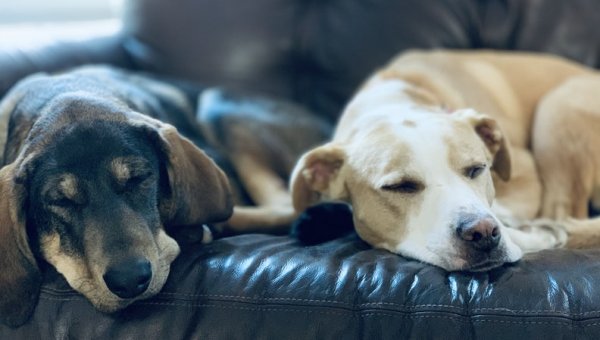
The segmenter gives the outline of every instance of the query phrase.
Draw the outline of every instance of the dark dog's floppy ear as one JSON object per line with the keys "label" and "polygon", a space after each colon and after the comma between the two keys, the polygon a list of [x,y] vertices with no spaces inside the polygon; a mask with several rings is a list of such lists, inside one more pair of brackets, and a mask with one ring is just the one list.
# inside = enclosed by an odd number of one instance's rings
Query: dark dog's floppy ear
{"label": "dark dog's floppy ear", "polygon": [[474,127],[476,132],[485,144],[488,149],[493,156],[493,163],[491,169],[495,171],[502,180],[507,181],[510,179],[511,173],[511,161],[509,149],[507,141],[497,122],[490,117],[470,109],[466,109],[455,112],[462,119],[466,119]]}
{"label": "dark dog's floppy ear", "polygon": [[22,184],[16,184],[16,162],[6,166],[0,170],[0,317],[3,323],[13,327],[23,324],[30,316],[37,302],[41,283],[41,275],[28,242],[23,204],[26,194]]}
{"label": "dark dog's floppy ear", "polygon": [[205,153],[194,145],[186,138],[180,135],[172,125],[162,124],[157,128],[163,147],[163,152],[166,157],[166,168],[168,176],[169,192],[162,195],[159,206],[163,221],[167,225],[181,226],[217,222],[226,220],[232,215],[233,205],[229,183],[225,174]]}

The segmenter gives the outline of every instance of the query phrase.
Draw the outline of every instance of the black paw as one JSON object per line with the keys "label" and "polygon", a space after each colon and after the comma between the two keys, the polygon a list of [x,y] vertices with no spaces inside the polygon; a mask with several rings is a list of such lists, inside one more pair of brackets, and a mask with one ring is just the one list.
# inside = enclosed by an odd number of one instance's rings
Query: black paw
{"label": "black paw", "polygon": [[329,241],[340,237],[354,230],[352,215],[352,211],[348,205],[343,203],[324,203],[307,208],[293,223],[291,230],[291,236],[295,237],[302,243],[308,245],[313,245]]}
{"label": "black paw", "polygon": [[589,216],[593,218],[594,217],[599,217],[600,215],[600,208],[599,206],[595,206],[591,201],[589,204]]}

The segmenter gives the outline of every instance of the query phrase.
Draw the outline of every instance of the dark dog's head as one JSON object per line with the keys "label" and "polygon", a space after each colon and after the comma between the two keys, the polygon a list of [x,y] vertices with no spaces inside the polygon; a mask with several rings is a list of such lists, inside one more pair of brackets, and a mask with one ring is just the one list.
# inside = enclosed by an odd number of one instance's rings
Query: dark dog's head
{"label": "dark dog's head", "polygon": [[[0,170],[0,254],[0,315],[8,325],[19,325],[28,318],[37,301],[41,277],[36,258],[42,258],[56,268],[67,280],[72,287],[84,295],[100,310],[110,312],[157,293],[166,281],[171,263],[179,253],[179,245],[164,231],[182,226],[197,225],[227,219],[233,210],[226,176],[209,157],[183,137],[171,126],[133,112],[96,115],[81,119],[82,112],[75,101],[54,117],[47,117],[36,122],[18,159]],[[99,107],[90,109],[90,103],[84,103],[83,112],[109,111],[114,108]]]}

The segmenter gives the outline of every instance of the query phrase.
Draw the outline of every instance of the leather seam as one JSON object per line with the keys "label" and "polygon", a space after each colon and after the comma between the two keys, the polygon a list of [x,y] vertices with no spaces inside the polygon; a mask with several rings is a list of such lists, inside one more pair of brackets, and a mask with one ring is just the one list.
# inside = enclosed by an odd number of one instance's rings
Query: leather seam
{"label": "leather seam", "polygon": [[[350,314],[361,317],[387,316],[399,318],[419,319],[423,318],[456,320],[482,323],[487,322],[497,323],[528,324],[563,325],[574,326],[573,323],[585,323],[585,326],[589,326],[600,325],[599,321],[588,323],[584,320],[554,321],[531,321],[523,320],[519,321],[486,319],[489,316],[473,315],[452,316],[432,315],[419,315],[398,313],[372,312],[364,313],[364,311],[349,310],[345,311],[333,311],[308,309],[272,308],[274,307],[262,308],[259,306],[252,307],[230,306],[211,304],[197,304],[169,302],[160,302],[138,301],[137,305],[178,306],[192,308],[202,307],[253,311],[274,312],[296,312],[341,315],[348,315]],[[66,299],[69,300],[83,300],[81,299]],[[53,300],[46,298],[44,299]]]}
{"label": "leather seam", "polygon": [[[600,310],[591,311],[576,313],[562,313],[555,310],[516,310],[508,308],[476,308],[470,309],[462,307],[440,304],[426,304],[410,306],[387,302],[372,302],[354,305],[344,302],[314,299],[282,298],[264,298],[257,300],[249,297],[228,295],[198,294],[186,294],[162,292],[153,298],[159,298],[165,295],[175,298],[179,296],[183,297],[192,298],[204,297],[209,298],[223,298],[241,300],[238,302],[254,302],[259,303],[262,301],[295,302],[327,303],[345,306],[349,308],[358,307],[356,308],[378,306],[392,306],[407,310],[414,310],[422,308],[435,307],[444,308],[467,312],[497,312],[502,311],[508,314],[513,313],[536,315],[537,314],[553,314],[557,316],[584,316],[597,314],[600,315]],[[52,298],[48,297],[47,299],[60,300],[70,300],[57,297]],[[77,293],[73,292],[70,296],[79,296]],[[237,302],[235,300],[231,302]]]}
{"label": "leather seam", "polygon": [[[292,311],[325,312],[311,309],[286,309],[284,305],[280,308],[241,307],[218,305],[212,304],[188,302],[155,302],[145,300],[147,301],[137,301],[136,305],[164,305],[171,306],[194,307],[212,307],[255,310],[260,310],[269,311],[273,310],[282,311]],[[364,315],[365,310],[357,310],[349,309],[345,312],[337,312],[339,314],[358,313],[365,316],[373,314],[382,315],[398,316],[407,315],[413,317],[439,317],[437,316],[423,316],[407,314],[401,314],[406,312],[400,310],[396,311],[380,312],[370,312]],[[40,298],[46,300],[71,301],[80,301],[85,300],[81,297],[72,298],[42,297]],[[453,317],[447,316],[445,318],[454,318],[459,319],[463,318],[484,317],[488,317],[491,315],[461,315]],[[569,314],[561,313],[563,314],[547,315],[544,317],[566,317],[584,314],[590,314],[588,313],[577,313]],[[512,315],[505,314],[496,316],[500,317],[518,317],[523,315]],[[532,311],[526,311],[529,315],[542,314],[542,312]],[[305,306],[308,307],[331,308],[330,306]],[[422,312],[445,312],[443,311],[419,311]],[[586,320],[573,320],[581,322]],[[336,312],[326,312],[329,313],[336,313]],[[415,308],[407,308],[411,310]],[[505,309],[497,309],[500,310],[507,310]],[[390,314],[395,312],[397,314]]]}
{"label": "leather seam", "polygon": [[[417,319],[421,318],[442,319],[447,319],[461,321],[469,323],[483,323],[487,322],[498,323],[523,324],[534,324],[553,325],[568,326],[575,327],[574,323],[585,323],[587,320],[543,321],[528,321],[524,320],[520,321],[503,320],[485,319],[481,319],[479,315],[467,316],[447,316],[425,315],[406,315],[387,313],[370,313],[361,315],[365,317],[374,317],[387,316],[401,318],[406,318]],[[600,325],[600,322],[595,322],[593,323],[586,323],[584,326]]]}

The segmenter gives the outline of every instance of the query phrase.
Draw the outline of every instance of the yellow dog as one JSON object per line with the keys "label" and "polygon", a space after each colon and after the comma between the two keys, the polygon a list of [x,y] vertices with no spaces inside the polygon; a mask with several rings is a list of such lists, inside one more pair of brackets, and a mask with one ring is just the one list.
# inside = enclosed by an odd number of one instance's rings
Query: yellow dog
{"label": "yellow dog", "polygon": [[523,53],[438,51],[428,52],[414,51],[401,55],[371,77],[346,107],[331,142],[310,151],[301,158],[293,172],[291,187],[293,203],[298,212],[321,200],[341,200],[352,204],[356,232],[367,242],[374,246],[439,266],[447,270],[485,270],[520,259],[523,253],[560,246],[581,247],[596,244],[600,233],[600,219],[588,219],[588,201],[599,205],[600,160],[600,76],[596,71],[558,57]]}

